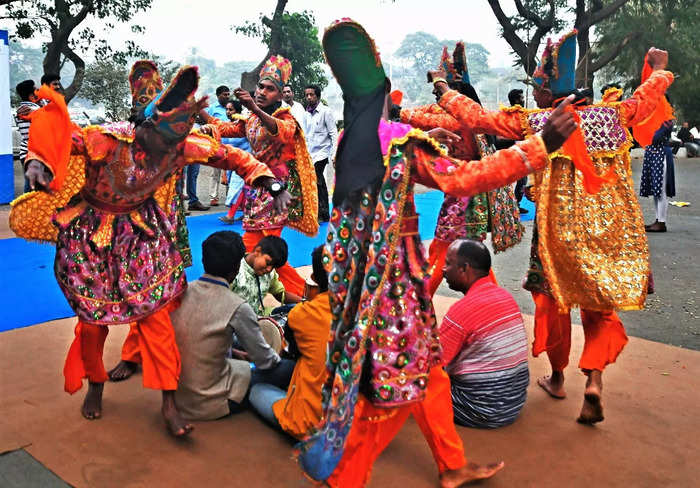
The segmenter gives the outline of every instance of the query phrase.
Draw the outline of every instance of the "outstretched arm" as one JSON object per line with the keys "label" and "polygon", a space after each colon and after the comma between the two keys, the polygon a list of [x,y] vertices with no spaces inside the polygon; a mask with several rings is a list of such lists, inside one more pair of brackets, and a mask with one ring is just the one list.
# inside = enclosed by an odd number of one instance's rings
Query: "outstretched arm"
{"label": "outstretched arm", "polygon": [[423,130],[428,130],[439,127],[452,131],[459,131],[461,125],[457,120],[438,105],[433,104],[424,106],[411,109],[402,109],[400,113],[401,122]]}
{"label": "outstretched arm", "polygon": [[671,72],[662,70],[657,70],[641,85],[637,88],[632,96],[620,103],[620,112],[623,124],[629,128],[645,121],[654,111],[658,103],[662,98],[668,87],[672,84],[674,77]]}

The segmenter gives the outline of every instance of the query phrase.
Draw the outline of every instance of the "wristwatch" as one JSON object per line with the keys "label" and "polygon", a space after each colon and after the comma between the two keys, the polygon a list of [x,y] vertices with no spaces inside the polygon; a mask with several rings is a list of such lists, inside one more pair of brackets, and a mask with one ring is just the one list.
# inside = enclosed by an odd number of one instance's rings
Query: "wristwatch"
{"label": "wristwatch", "polygon": [[269,193],[274,197],[276,197],[284,191],[286,190],[286,184],[277,180],[276,180],[272,183],[271,183],[268,189]]}

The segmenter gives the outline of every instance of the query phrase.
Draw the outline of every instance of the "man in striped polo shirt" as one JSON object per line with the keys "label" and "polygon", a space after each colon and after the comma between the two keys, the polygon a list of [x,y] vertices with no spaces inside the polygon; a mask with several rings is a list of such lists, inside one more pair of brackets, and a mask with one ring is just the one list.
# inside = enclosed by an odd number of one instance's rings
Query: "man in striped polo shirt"
{"label": "man in striped polo shirt", "polygon": [[[25,80],[16,85],[16,91],[21,100],[16,116],[17,124],[21,137],[21,143],[19,155],[20,164],[24,165],[27,154],[27,146],[29,134],[29,129],[31,122],[29,118],[29,114],[40,107],[38,103],[38,99],[35,94],[35,84],[33,80]],[[25,176],[24,193],[30,192],[29,182]]]}
{"label": "man in striped polo shirt", "polygon": [[491,257],[486,245],[476,240],[460,239],[453,242],[448,249],[444,269],[444,275],[450,288],[466,295],[449,309],[440,327],[440,338],[445,369],[450,377],[455,423],[464,426],[482,428],[496,428],[510,424],[516,419],[525,402],[529,376],[527,360],[527,338],[521,314],[516,302],[509,292],[493,283],[489,276]]}

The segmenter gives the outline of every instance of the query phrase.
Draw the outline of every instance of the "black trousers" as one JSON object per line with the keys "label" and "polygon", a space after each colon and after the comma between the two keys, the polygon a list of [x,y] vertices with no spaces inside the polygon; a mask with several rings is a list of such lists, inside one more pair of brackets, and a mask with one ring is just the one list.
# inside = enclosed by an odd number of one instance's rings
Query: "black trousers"
{"label": "black trousers", "polygon": [[518,206],[524,194],[524,191],[528,181],[528,177],[526,176],[517,181],[514,191],[515,197],[518,204]]}
{"label": "black trousers", "polygon": [[318,201],[319,206],[318,209],[318,218],[319,222],[325,222],[329,221],[330,214],[329,211],[329,201],[328,192],[324,176],[324,170],[328,162],[328,158],[314,162],[314,166],[317,179]]}

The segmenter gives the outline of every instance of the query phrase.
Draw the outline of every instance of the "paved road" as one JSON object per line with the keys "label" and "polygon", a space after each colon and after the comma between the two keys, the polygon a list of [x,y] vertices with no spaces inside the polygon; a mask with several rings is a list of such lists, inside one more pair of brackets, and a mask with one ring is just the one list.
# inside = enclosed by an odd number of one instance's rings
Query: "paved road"
{"label": "paved road", "polygon": [[[668,221],[669,232],[665,234],[651,234],[649,238],[656,289],[656,293],[648,297],[646,310],[621,313],[622,319],[630,335],[700,351],[700,297],[698,297],[700,277],[700,159],[676,159],[676,184],[678,200],[691,202],[691,206],[680,208],[670,206]],[[527,233],[524,242],[513,249],[494,257],[494,266],[499,282],[513,293],[523,312],[529,314],[534,313],[534,307],[529,293],[523,290],[520,285],[528,261],[532,222],[526,222]],[[205,203],[207,198],[210,168],[202,167],[198,181],[198,194]],[[647,224],[654,221],[653,198],[640,198],[641,204]],[[640,159],[633,159],[634,184],[638,185],[641,163]],[[437,293],[449,296],[459,296],[443,284]],[[15,179],[17,187],[22,184],[22,175],[17,170]],[[578,313],[574,313],[574,320],[579,322]],[[214,211],[223,211],[224,207],[218,206]],[[194,216],[202,212],[193,212]]]}

